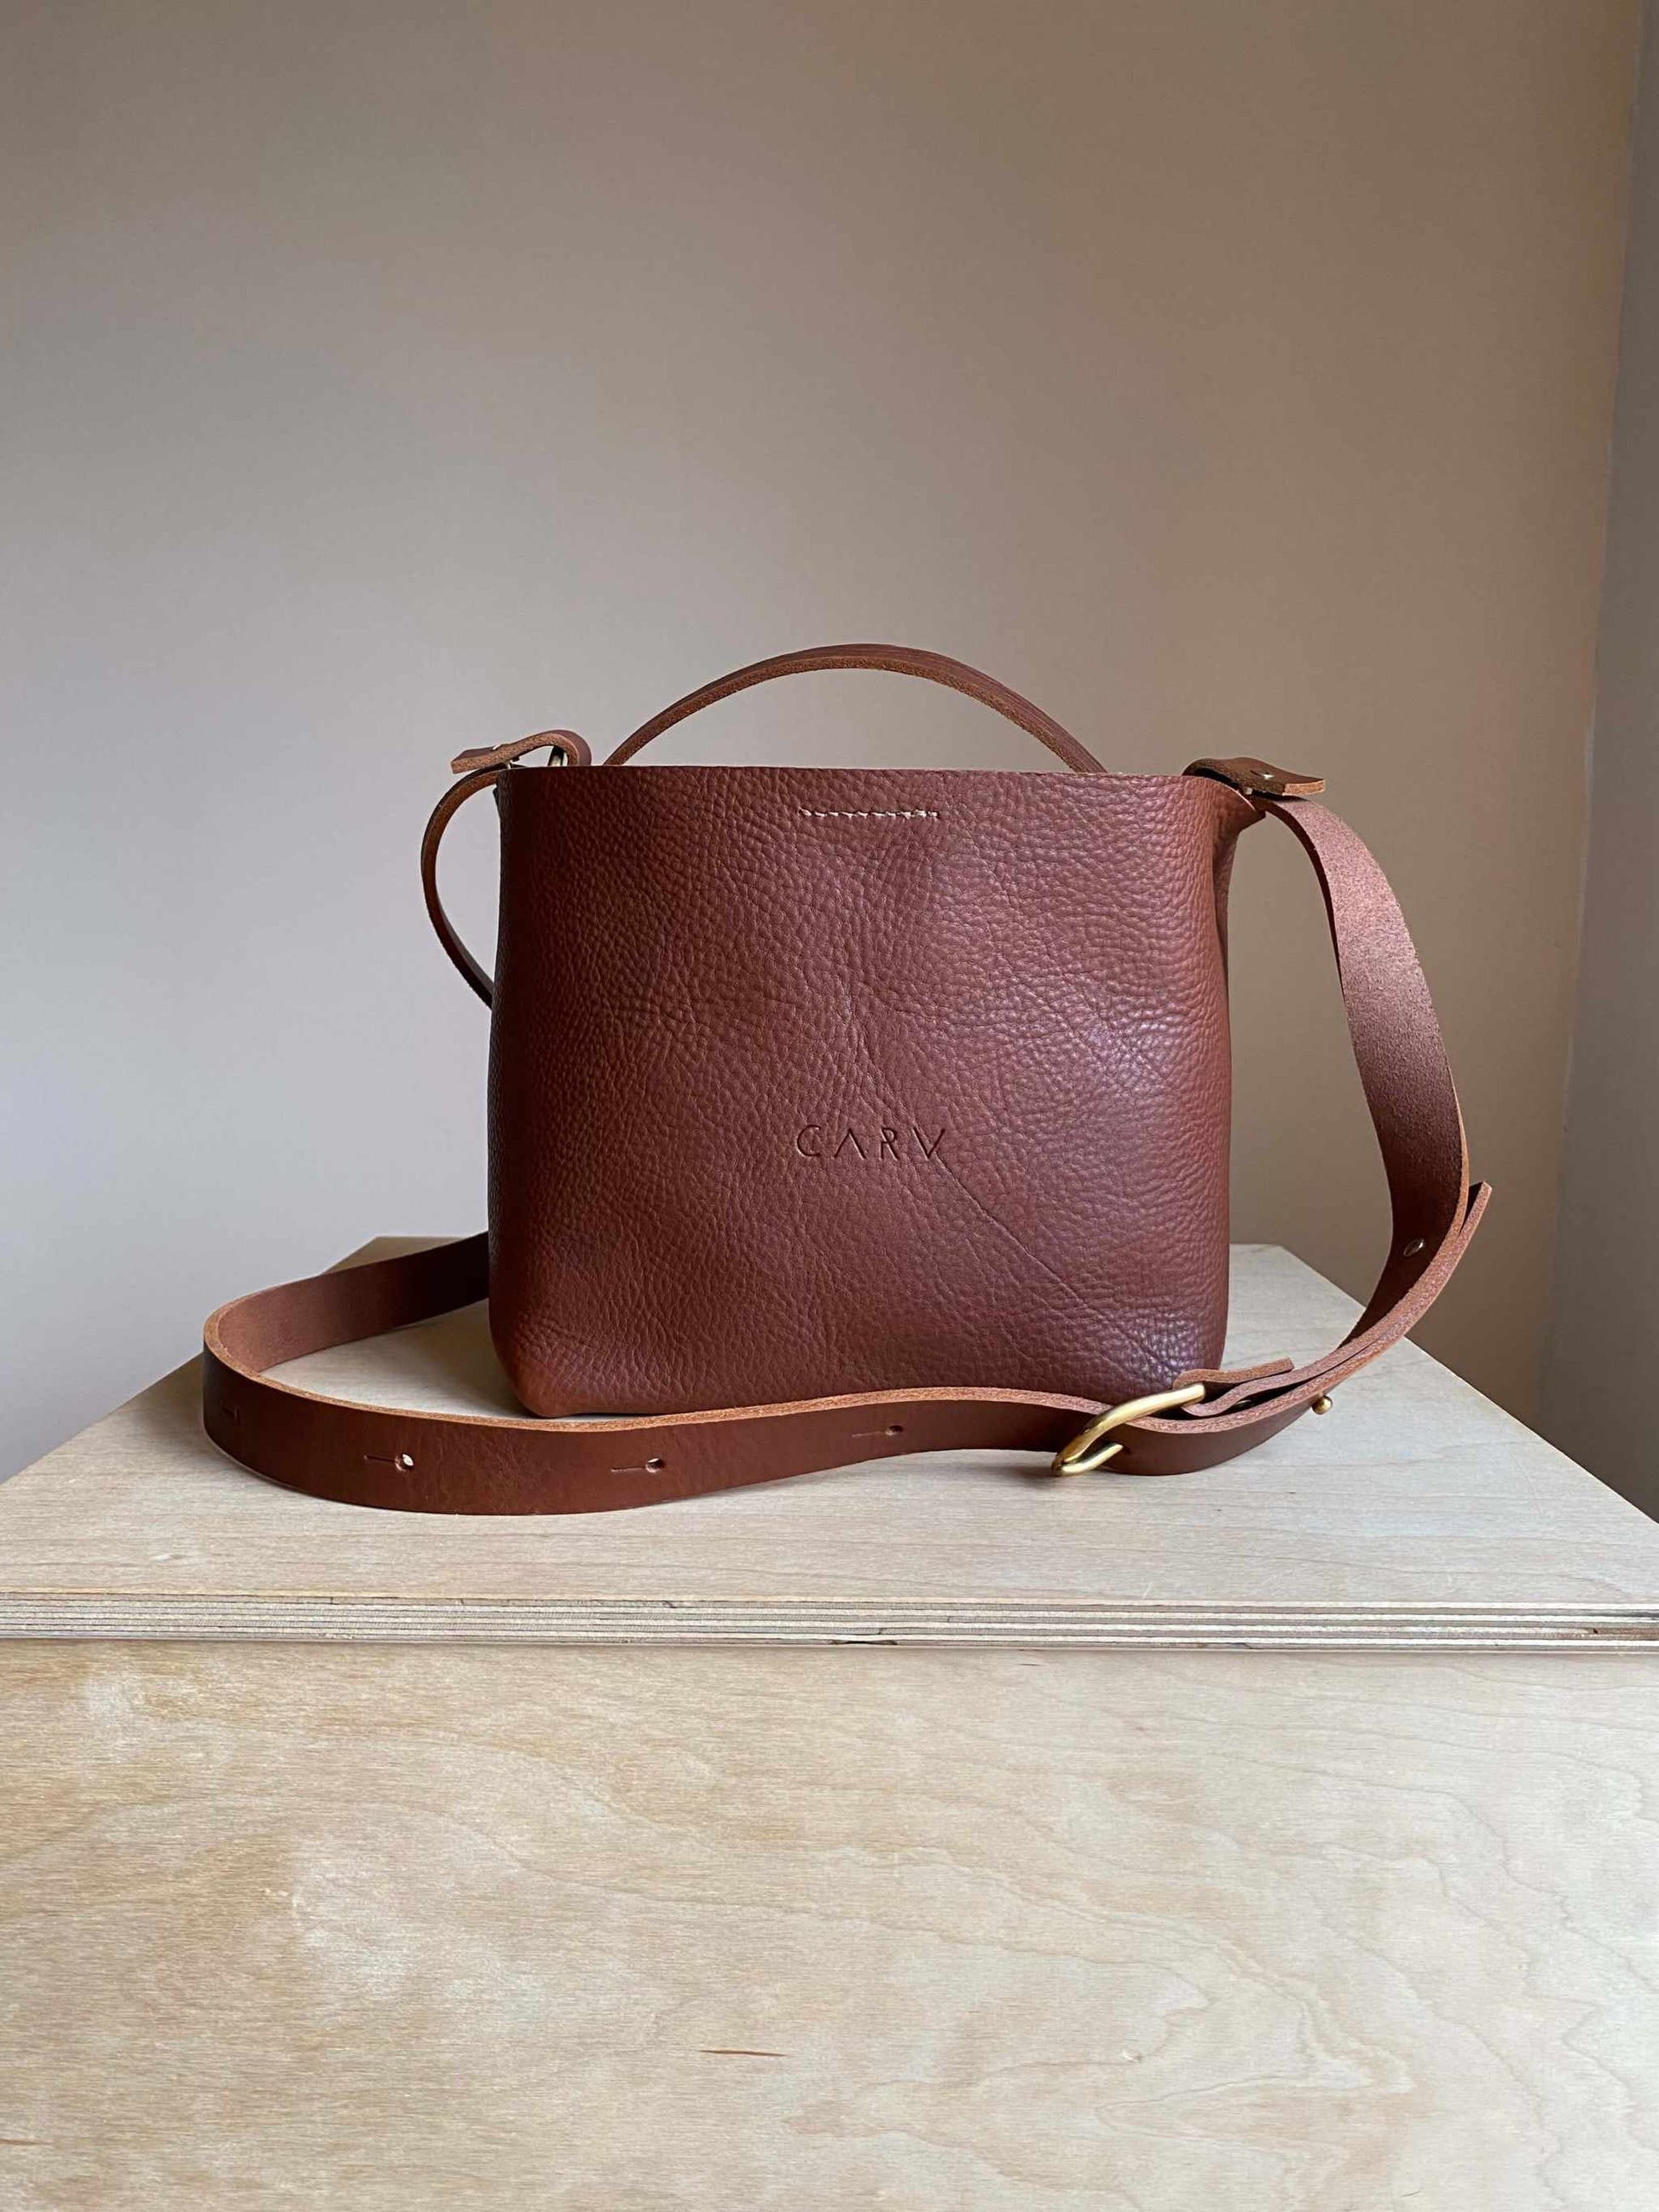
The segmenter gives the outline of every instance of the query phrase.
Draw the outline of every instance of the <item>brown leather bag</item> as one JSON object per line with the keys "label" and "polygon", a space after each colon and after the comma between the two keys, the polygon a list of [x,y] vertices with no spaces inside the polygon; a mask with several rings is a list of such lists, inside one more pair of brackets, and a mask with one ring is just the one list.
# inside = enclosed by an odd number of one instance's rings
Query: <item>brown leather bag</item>
{"label": "brown leather bag", "polygon": [[[1483,1212],[1435,1014],[1398,906],[1369,852],[1316,799],[1323,785],[1250,759],[1199,760],[1181,776],[1115,776],[1051,719],[992,679],[943,656],[880,645],[799,652],[742,669],[670,706],[595,769],[580,738],[558,731],[459,757],[422,847],[428,906],[446,951],[492,1011],[489,1235],[269,1290],[221,1308],[205,1327],[204,1424],[227,1453],[282,1484],[339,1500],[434,1512],[570,1512],[630,1507],[906,1452],[997,1447],[1054,1455],[1055,1470],[1164,1474],[1216,1464],[1271,1437],[1411,1328],[1449,1277]],[[1301,841],[1323,888],[1352,1036],[1392,1194],[1392,1242],[1375,1293],[1346,1340],[1311,1365],[1220,1370],[1227,1302],[1229,1079],[1225,892],[1237,835],[1270,815]],[[616,772],[654,737],[714,701],[770,678],[830,667],[885,670],[944,683],[999,709],[1078,774],[681,767]],[[532,1418],[484,1419],[319,1399],[265,1371],[301,1354],[426,1319],[486,1296],[501,1360]],[[436,894],[437,847],[459,805],[493,787],[501,821],[501,919],[493,981],[456,938]],[[539,746],[558,765],[520,765]]]}

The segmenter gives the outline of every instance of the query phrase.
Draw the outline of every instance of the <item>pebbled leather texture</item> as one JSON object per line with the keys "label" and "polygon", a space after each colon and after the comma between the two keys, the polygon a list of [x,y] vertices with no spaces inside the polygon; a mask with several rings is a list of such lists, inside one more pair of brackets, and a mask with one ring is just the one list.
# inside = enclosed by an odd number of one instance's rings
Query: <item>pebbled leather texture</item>
{"label": "pebbled leather texture", "polygon": [[517,1395],[538,1413],[653,1412],[956,1382],[1123,1399],[1219,1359],[1226,1318],[1230,1061],[1217,884],[1234,837],[1256,817],[1242,798],[1199,778],[662,767],[579,774],[532,769],[501,779],[502,884],[489,1082],[491,1326]]}
{"label": "pebbled leather texture", "polygon": [[[490,1235],[233,1300],[204,1328],[204,1420],[210,1437],[246,1466],[313,1494],[407,1510],[525,1513],[617,1510],[916,1450],[994,1447],[1052,1453],[1110,1402],[1202,1382],[1203,1400],[1124,1424],[1114,1473],[1161,1475],[1217,1464],[1267,1439],[1409,1330],[1450,1277],[1484,1212],[1433,1008],[1396,902],[1359,838],[1319,803],[1320,781],[1252,759],[1200,760],[1182,777],[1115,777],[1041,710],[963,665],[903,647],[852,645],[754,663],[664,709],[594,771],[586,743],[566,731],[460,756],[422,846],[426,901],[446,951],[477,995],[492,1001]],[[1218,1370],[1225,1319],[1228,1103],[1224,896],[1237,836],[1269,817],[1297,836],[1320,877],[1353,1046],[1392,1195],[1391,1241],[1373,1297],[1344,1341],[1310,1364]],[[1080,775],[614,768],[689,713],[754,683],[823,667],[868,667],[942,682],[986,702],[1053,750]],[[527,1406],[559,1419],[477,1419],[320,1401],[266,1371],[298,1354],[425,1319],[488,1294],[501,1356]],[[492,979],[454,935],[436,891],[437,848],[459,805],[495,787],[503,831],[499,977]],[[525,770],[520,756],[550,743],[565,767]]]}

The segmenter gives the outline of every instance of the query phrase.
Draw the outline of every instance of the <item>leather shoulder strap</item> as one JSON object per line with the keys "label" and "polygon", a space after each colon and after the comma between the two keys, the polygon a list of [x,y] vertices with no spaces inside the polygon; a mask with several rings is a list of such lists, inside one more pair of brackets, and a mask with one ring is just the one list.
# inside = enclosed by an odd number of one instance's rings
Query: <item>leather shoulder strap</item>
{"label": "leather shoulder strap", "polygon": [[[210,1316],[204,1333],[204,1419],[209,1436],[236,1460],[280,1483],[327,1498],[407,1510],[502,1513],[594,1511],[637,1506],[915,1451],[993,1449],[1056,1452],[1109,1408],[1073,1397],[988,1389],[908,1389],[623,1420],[483,1418],[372,1407],[320,1398],[266,1371],[302,1354],[438,1316],[488,1295],[488,1240],[482,1235],[407,1256],[325,1273],[234,1301]],[[1203,1385],[1203,1398],[1164,1415],[1129,1416],[1116,1431],[1115,1472],[1163,1475],[1216,1464],[1264,1442],[1412,1329],[1450,1276],[1480,1219],[1489,1191],[1470,1182],[1462,1120],[1427,987],[1394,894],[1361,840],[1313,797],[1320,784],[1255,761],[1204,761],[1190,772],[1222,777],[1291,830],[1311,858],[1323,893],[1352,1040],[1386,1172],[1393,1211],[1389,1249],[1369,1304],[1343,1341],[1312,1364],[1178,1376],[1171,1387]],[[508,771],[512,746],[458,784],[433,817],[437,836],[461,799]],[[428,896],[435,900],[436,836],[428,831]],[[489,981],[460,948],[483,996]]]}

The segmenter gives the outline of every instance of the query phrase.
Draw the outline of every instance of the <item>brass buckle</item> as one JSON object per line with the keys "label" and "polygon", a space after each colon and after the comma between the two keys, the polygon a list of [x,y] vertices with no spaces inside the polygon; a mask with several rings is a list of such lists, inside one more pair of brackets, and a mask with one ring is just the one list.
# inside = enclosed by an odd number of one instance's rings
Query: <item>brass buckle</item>
{"label": "brass buckle", "polygon": [[1124,1449],[1120,1442],[1100,1443],[1115,1428],[1203,1400],[1207,1387],[1201,1382],[1182,1388],[1136,1398],[1107,1408],[1056,1453],[1050,1472],[1059,1476],[1097,1472]]}

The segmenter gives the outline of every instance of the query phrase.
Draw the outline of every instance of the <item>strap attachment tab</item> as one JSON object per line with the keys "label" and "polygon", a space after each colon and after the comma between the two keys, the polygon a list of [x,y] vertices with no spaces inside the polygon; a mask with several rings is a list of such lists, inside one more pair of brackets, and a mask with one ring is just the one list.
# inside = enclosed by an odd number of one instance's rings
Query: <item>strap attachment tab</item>
{"label": "strap attachment tab", "polygon": [[1183,773],[1223,781],[1247,798],[1272,799],[1313,798],[1322,794],[1326,787],[1323,778],[1282,769],[1253,757],[1231,757],[1222,758],[1203,757],[1190,763]]}
{"label": "strap attachment tab", "polygon": [[549,765],[589,766],[592,761],[591,749],[577,732],[562,728],[538,732],[496,747],[468,750],[456,756],[449,764],[453,775],[471,775],[485,769],[511,766],[525,755],[544,746],[558,757]]}

